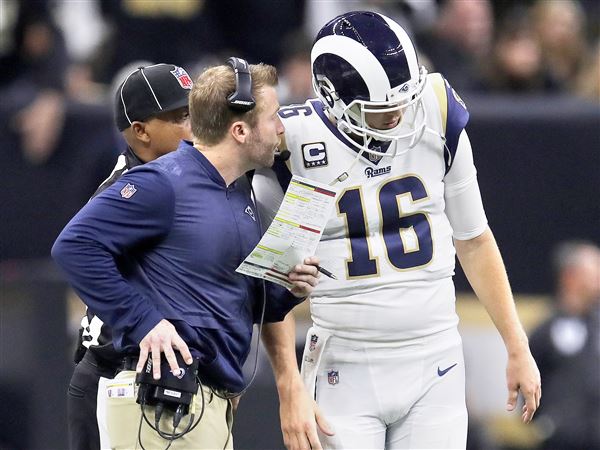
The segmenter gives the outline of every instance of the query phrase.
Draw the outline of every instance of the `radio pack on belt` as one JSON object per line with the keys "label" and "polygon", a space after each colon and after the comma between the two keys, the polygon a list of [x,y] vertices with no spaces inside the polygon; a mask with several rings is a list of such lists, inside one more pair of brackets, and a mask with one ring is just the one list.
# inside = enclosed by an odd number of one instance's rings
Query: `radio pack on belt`
{"label": "radio pack on belt", "polygon": [[153,406],[162,403],[165,408],[175,411],[181,406],[180,411],[187,415],[193,397],[196,393],[199,385],[197,379],[198,373],[199,359],[195,358],[190,366],[184,362],[180,352],[176,351],[175,354],[178,362],[179,370],[175,373],[171,371],[169,364],[164,355],[161,352],[161,377],[158,381],[153,378],[153,367],[151,358],[148,359],[143,371],[136,376],[136,381],[139,385],[137,404]]}

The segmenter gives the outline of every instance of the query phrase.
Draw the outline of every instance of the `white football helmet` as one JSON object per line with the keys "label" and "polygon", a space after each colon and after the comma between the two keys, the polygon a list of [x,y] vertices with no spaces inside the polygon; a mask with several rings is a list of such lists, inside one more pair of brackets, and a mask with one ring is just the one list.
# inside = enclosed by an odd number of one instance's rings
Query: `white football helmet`
{"label": "white football helmet", "polygon": [[[311,54],[313,86],[317,95],[336,120],[338,129],[360,150],[378,156],[395,156],[404,152],[416,145],[426,128],[426,112],[422,103],[422,97],[427,77],[426,69],[419,66],[415,49],[409,37],[402,27],[388,17],[373,12],[357,11],[342,14],[326,24],[317,35]],[[375,128],[367,123],[366,113],[388,113],[400,110],[402,117],[396,125],[390,124],[388,128],[381,129]],[[389,153],[376,150],[369,145],[375,141],[404,141]],[[350,135],[362,137],[362,143],[356,142]]]}

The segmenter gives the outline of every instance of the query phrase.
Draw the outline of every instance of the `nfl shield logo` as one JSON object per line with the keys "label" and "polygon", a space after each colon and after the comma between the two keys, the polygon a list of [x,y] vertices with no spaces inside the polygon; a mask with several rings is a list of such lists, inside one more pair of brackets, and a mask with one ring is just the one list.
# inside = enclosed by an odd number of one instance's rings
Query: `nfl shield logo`
{"label": "nfl shield logo", "polygon": [[[369,160],[375,163],[379,161],[382,157],[381,156],[369,153],[368,156]],[[378,151],[381,152],[382,150],[380,146],[376,147],[375,146],[372,150]]]}
{"label": "nfl shield logo", "polygon": [[120,193],[123,198],[128,199],[132,197],[137,191],[137,190],[133,184],[128,183],[128,184],[121,189]]}
{"label": "nfl shield logo", "polygon": [[310,338],[309,351],[314,351],[316,347],[316,345],[318,341],[318,337],[316,334],[312,334]]}
{"label": "nfl shield logo", "polygon": [[182,88],[187,89],[191,89],[193,84],[193,82],[191,78],[188,74],[183,68],[177,66],[176,65],[174,70],[170,71],[175,77],[178,81]]}
{"label": "nfl shield logo", "polygon": [[337,385],[339,382],[339,371],[331,370],[327,372],[328,379],[328,383],[331,385]]}

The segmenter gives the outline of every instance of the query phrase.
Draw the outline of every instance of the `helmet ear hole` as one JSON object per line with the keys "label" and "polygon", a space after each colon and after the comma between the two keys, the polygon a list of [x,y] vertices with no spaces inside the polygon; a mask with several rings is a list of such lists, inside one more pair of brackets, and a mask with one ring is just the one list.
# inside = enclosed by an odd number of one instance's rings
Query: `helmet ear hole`
{"label": "helmet ear hole", "polygon": [[326,102],[331,109],[334,105],[334,101],[333,96],[327,86],[321,85],[320,88],[320,92],[323,98]]}
{"label": "helmet ear hole", "polygon": [[326,77],[313,76],[313,85],[317,94],[324,103],[327,108],[333,109],[337,100],[339,99],[335,90],[335,88],[329,79]]}

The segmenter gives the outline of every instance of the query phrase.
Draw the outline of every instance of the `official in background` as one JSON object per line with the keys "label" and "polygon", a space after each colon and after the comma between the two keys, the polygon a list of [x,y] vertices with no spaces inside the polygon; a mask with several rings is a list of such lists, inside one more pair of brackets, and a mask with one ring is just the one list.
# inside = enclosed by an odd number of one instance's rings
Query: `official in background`
{"label": "official in background", "polygon": [[[111,447],[116,448],[222,448],[231,447],[231,403],[226,398],[245,389],[242,366],[249,352],[255,305],[265,302],[265,321],[281,321],[289,310],[308,295],[317,283],[317,258],[308,258],[287,276],[294,285],[292,291],[236,273],[235,269],[259,241],[261,234],[249,185],[237,180],[249,170],[271,166],[284,128],[278,115],[279,105],[276,92],[277,77],[275,68],[262,64],[248,67],[245,61],[233,59],[230,67],[220,66],[203,71],[190,93],[190,114],[194,143],[183,141],[176,151],[129,171],[85,206],[62,231],[52,250],[53,257],[66,273],[68,279],[85,303],[112,328],[115,347],[131,353],[134,357],[115,378],[106,412]],[[202,417],[198,425],[176,440],[161,438],[148,421],[143,420],[134,389],[135,370],[142,372],[150,353],[155,381],[161,378],[160,362],[163,353],[173,374],[183,373],[174,351],[179,351],[186,364],[199,360],[199,377],[202,383],[191,408]],[[146,407],[144,412],[168,435],[175,435],[177,414],[166,410],[161,416],[155,407]],[[126,277],[119,271],[118,260],[124,255],[135,262]]]}
{"label": "official in background", "polygon": [[[193,83],[186,71],[180,67],[170,64],[156,64],[141,67],[128,74],[115,91],[115,118],[117,126],[127,144],[127,148],[119,157],[111,174],[98,188],[94,197],[112,185],[119,177],[132,168],[153,160],[176,149],[182,139],[192,140],[189,118],[188,97]],[[79,340],[75,355],[76,365],[70,383],[67,396],[69,443],[71,450],[101,449],[101,434],[104,441],[107,437],[100,433],[97,418],[97,405],[98,383],[101,376],[112,380],[121,367],[124,355],[113,347],[111,330],[89,308],[82,319]],[[121,264],[126,263],[121,257]]]}

